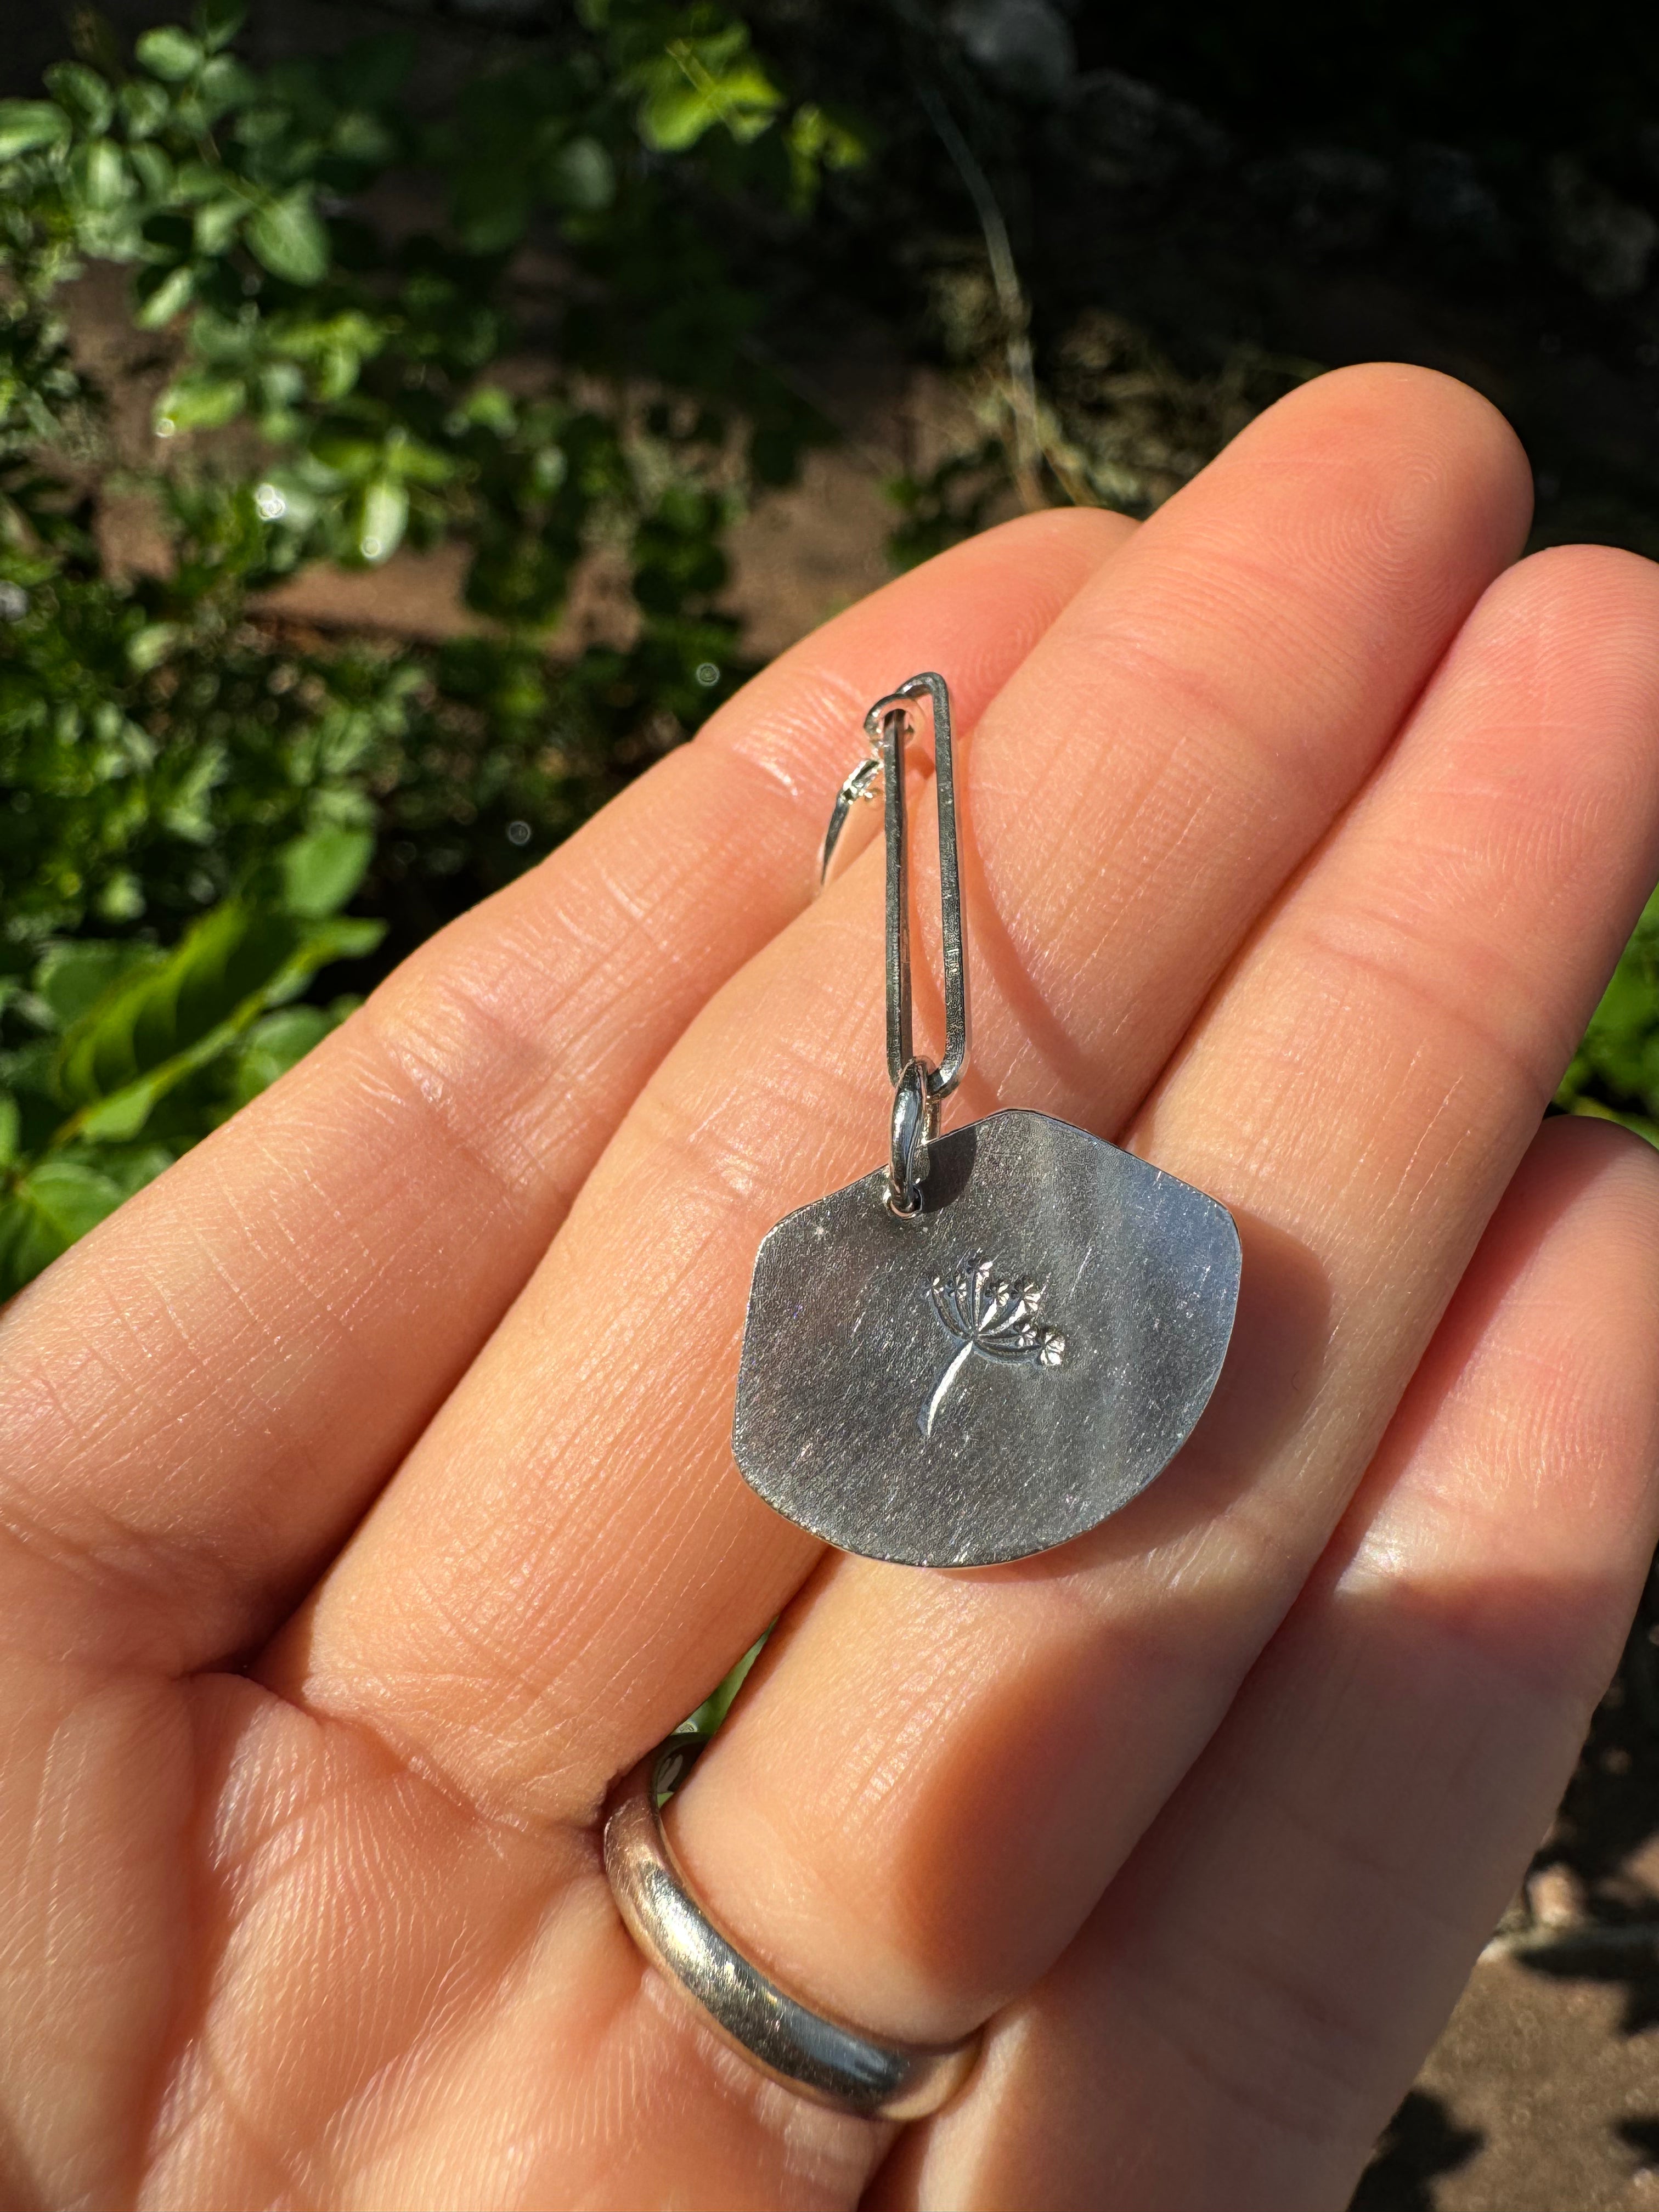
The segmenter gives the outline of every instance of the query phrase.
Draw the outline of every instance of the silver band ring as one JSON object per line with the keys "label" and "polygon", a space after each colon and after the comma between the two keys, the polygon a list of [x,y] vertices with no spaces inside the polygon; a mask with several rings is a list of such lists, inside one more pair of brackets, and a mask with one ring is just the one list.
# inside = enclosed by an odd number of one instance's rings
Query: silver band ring
{"label": "silver band ring", "polygon": [[604,1862],[617,1907],[640,1951],[697,2008],[706,2025],[760,2071],[818,2103],[866,2118],[910,2122],[942,2107],[965,2080],[978,2051],[979,2032],[949,2045],[922,2045],[874,2038],[787,1993],[737,1948],[710,1917],[686,1883],[662,1828],[659,1802],[684,1780],[705,1740],[683,1735],[668,1738],[617,1784],[608,1802],[604,1832]]}

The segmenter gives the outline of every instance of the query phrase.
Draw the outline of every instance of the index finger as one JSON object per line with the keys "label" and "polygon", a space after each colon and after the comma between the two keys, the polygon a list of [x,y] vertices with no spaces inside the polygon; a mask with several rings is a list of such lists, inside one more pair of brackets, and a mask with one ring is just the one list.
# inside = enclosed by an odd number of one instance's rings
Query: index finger
{"label": "index finger", "polygon": [[1122,518],[1073,511],[1029,517],[972,540],[871,597],[794,647],[536,870],[453,924],[402,966],[340,1032],[59,1261],[0,1319],[0,1430],[9,1440],[0,1522],[21,1535],[23,1571],[66,1595],[93,1652],[184,1669],[252,1641],[340,1540],[453,1386],[535,1266],[592,1163],[645,1079],[709,996],[798,912],[811,894],[809,834],[838,769],[852,763],[866,701],[921,660],[959,671],[966,720],[982,710],[1060,610],[1132,527]]}

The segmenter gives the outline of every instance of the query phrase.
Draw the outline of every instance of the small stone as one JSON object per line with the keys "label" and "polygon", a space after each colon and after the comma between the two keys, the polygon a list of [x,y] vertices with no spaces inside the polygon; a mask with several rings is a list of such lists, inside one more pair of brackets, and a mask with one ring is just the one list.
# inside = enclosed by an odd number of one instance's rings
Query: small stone
{"label": "small stone", "polygon": [[1565,1866],[1556,1864],[1541,1869],[1529,1876],[1527,1885],[1528,1900],[1534,1923],[1543,1928],[1562,1929],[1581,1925],[1585,1917],[1583,1891],[1577,1877]]}

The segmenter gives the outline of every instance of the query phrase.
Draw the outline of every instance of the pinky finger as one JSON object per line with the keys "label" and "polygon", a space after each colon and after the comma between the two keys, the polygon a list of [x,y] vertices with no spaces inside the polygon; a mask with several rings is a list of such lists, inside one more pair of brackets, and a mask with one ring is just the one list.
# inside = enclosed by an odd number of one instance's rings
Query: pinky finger
{"label": "pinky finger", "polygon": [[1138,2212],[1326,2212],[1346,2202],[1373,2140],[1419,2065],[1547,1820],[1615,1660],[1655,1543],[1659,1495],[1659,1158],[1605,1124],[1547,1124],[1496,1217],[1342,1528],[1210,1746],[1056,1967],[995,2027],[976,2082],[952,2111],[903,2139],[866,2202],[886,2212],[1133,2205]]}

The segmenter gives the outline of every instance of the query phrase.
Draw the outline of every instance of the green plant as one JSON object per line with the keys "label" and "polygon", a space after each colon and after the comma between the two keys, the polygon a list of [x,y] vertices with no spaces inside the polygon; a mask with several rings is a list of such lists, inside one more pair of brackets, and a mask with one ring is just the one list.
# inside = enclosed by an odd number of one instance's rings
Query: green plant
{"label": "green plant", "polygon": [[[744,674],[735,626],[721,609],[725,532],[755,480],[783,481],[823,426],[750,347],[763,301],[733,268],[728,234],[799,224],[825,171],[860,159],[857,137],[815,106],[789,106],[740,24],[717,9],[590,0],[557,52],[461,87],[448,112],[416,118],[403,97],[414,42],[397,33],[259,74],[237,58],[234,0],[203,0],[191,23],[146,31],[129,57],[95,15],[78,16],[79,55],[47,72],[46,99],[0,104],[0,1297],[315,1041],[343,1004],[299,1004],[328,963],[398,950],[533,860],[637,764],[696,726]],[[435,651],[299,635],[258,609],[258,594],[312,561],[366,568],[444,539],[466,549],[465,601],[490,629]],[[167,361],[149,453],[111,477],[105,397],[77,364],[55,303],[58,289],[94,258],[131,269],[133,319]],[[600,552],[625,568],[633,605],[626,635],[554,658],[549,647],[580,563]],[[104,562],[98,495],[111,482],[148,496],[169,551],[160,574],[118,575]],[[363,216],[362,194],[398,168],[431,220],[391,240]],[[565,261],[558,283],[537,286],[513,258],[535,225]],[[342,917],[355,893],[379,918]]]}
{"label": "green plant", "polygon": [[374,950],[382,926],[338,913],[360,881],[372,842],[366,831],[340,828],[315,831],[281,848],[267,874],[200,917],[169,951],[137,939],[52,941],[26,974],[0,982],[0,1008],[9,1042],[0,1055],[0,1161],[6,1180],[0,1202],[0,1297],[8,1296],[127,1196],[311,1048],[349,1009],[349,1000],[326,1008],[293,1004],[323,967]]}
{"label": "green plant", "polygon": [[1659,1145],[1659,896],[1657,892],[1646,908],[1561,1085],[1556,1102],[1565,1110],[1617,1120]]}
{"label": "green plant", "polygon": [[[416,125],[399,101],[414,41],[398,33],[366,40],[327,60],[254,75],[228,52],[241,9],[207,0],[191,32],[169,27],[144,33],[127,69],[106,31],[82,33],[88,55],[48,72],[49,100],[0,103],[0,160],[8,266],[20,296],[35,310],[85,256],[132,264],[137,322],[173,336],[181,358],[155,410],[162,440],[248,424],[270,452],[253,492],[259,536],[242,573],[268,577],[317,557],[374,566],[405,539],[459,535],[473,548],[468,602],[505,623],[544,629],[559,617],[573,569],[594,530],[635,532],[655,520],[669,487],[684,480],[740,494],[744,463],[784,476],[816,426],[798,399],[743,350],[762,304],[734,276],[706,211],[687,199],[688,163],[710,194],[805,204],[823,167],[857,159],[857,140],[813,107],[789,114],[738,25],[708,9],[588,4],[588,34],[562,53],[463,87],[453,113]],[[388,245],[351,209],[365,191],[394,167],[425,169],[447,199],[453,223]],[[587,282],[538,301],[516,298],[505,258],[540,213]],[[515,341],[515,304],[546,312],[538,348],[557,357],[526,398],[489,374]],[[731,502],[703,509],[702,536],[712,545]],[[52,343],[37,312],[28,337]],[[40,390],[39,364],[20,380]]]}

